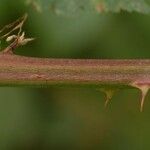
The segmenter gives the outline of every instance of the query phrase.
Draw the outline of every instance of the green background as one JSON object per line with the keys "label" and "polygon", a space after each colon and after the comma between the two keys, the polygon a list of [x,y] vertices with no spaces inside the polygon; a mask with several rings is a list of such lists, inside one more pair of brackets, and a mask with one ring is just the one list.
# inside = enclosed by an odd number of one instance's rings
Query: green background
{"label": "green background", "polygon": [[[54,87],[44,88],[24,88],[0,87],[0,150],[35,150],[66,149],[73,150],[81,149],[90,150],[96,150],[100,149],[105,150],[150,150],[150,114],[150,100],[149,102],[150,95],[147,95],[143,114],[139,112],[140,102],[140,92],[135,89],[118,91],[113,98],[108,107],[104,110],[104,94],[93,88]],[[35,57],[62,58],[90,58],[105,59],[146,58],[150,58],[150,16],[136,13],[128,13],[124,11],[117,13],[98,14],[86,11],[79,15],[73,15],[65,16],[57,15],[47,10],[40,13],[36,12],[33,8],[25,5],[23,0],[0,0],[0,28],[13,21],[27,12],[29,16],[24,28],[27,36],[36,38],[35,41],[27,45],[16,50],[16,54]],[[2,43],[1,47],[5,47]]]}

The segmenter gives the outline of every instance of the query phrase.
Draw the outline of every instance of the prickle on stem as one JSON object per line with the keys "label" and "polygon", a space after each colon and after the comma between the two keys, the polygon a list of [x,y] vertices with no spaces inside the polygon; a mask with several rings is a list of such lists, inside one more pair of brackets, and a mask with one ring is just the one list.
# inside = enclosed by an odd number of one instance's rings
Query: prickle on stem
{"label": "prickle on stem", "polygon": [[146,96],[150,88],[150,86],[148,85],[140,84],[136,83],[138,84],[132,84],[132,86],[138,88],[141,92],[140,106],[140,112],[143,112],[144,104]]}
{"label": "prickle on stem", "polygon": [[105,105],[105,109],[108,105],[108,104],[112,98],[116,90],[112,89],[101,88],[100,91],[104,93],[106,97],[105,103],[104,107]]}
{"label": "prickle on stem", "polygon": [[149,86],[142,86],[144,87],[140,87],[141,93],[141,98],[140,111],[142,112],[143,111],[144,103],[146,96],[149,90]]}

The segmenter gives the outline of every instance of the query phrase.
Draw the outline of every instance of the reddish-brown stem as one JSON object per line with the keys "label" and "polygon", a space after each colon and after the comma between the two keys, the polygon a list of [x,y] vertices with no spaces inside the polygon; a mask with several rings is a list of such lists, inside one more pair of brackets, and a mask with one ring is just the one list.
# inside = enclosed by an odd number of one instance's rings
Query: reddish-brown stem
{"label": "reddish-brown stem", "polygon": [[27,85],[36,86],[59,85],[80,85],[103,86],[119,86],[124,87],[136,85],[145,85],[150,86],[150,60],[105,60],[83,59],[82,60],[76,59],[59,59],[37,58],[33,58],[29,57],[19,56],[12,54],[2,53],[0,56],[0,85],[8,85],[17,86],[22,85],[29,86]]}

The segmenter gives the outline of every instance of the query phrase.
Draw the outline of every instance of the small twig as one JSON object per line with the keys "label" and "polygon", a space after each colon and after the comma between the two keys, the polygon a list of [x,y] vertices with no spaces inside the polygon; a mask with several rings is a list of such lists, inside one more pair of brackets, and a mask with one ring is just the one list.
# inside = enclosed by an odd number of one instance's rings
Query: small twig
{"label": "small twig", "polygon": [[[20,46],[24,45],[33,40],[35,39],[33,38],[25,38],[25,32],[22,32],[22,28],[27,18],[27,14],[24,15],[24,16],[18,19],[12,23],[8,25],[4,26],[4,29],[3,27],[1,31],[0,29],[0,33],[4,32],[6,29],[10,29],[10,31],[9,31],[0,37],[0,39],[2,39],[6,38],[7,43],[8,42],[13,41],[12,43],[3,50],[2,51],[3,54],[13,54],[13,50]],[[18,31],[17,35],[13,34],[15,35],[8,36],[13,32],[16,31],[17,29]]]}
{"label": "small twig", "polygon": [[8,46],[8,47],[3,50],[2,49],[2,53],[12,54],[15,52],[13,52],[16,48],[20,46],[25,45],[29,42],[34,40],[34,38],[25,38],[25,33],[23,32],[22,34],[17,36],[15,36],[11,37],[16,39]]}
{"label": "small twig", "polygon": [[18,34],[17,32],[18,36],[19,36],[22,30],[23,25],[26,20],[28,15],[26,13],[24,16],[18,19],[12,23],[9,24],[3,27],[0,31],[0,33],[3,33],[5,30],[10,29],[10,31],[6,32],[4,35],[0,36],[0,40],[1,39],[7,38],[10,34],[19,29]]}

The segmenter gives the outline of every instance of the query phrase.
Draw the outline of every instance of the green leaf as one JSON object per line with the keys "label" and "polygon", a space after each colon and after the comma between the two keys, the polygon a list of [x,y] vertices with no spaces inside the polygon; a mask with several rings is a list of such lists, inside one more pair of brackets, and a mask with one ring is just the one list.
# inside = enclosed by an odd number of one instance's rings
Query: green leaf
{"label": "green leaf", "polygon": [[93,0],[95,1],[96,9],[99,12],[121,12],[119,11],[124,10],[130,12],[136,11],[135,12],[143,13],[147,14],[150,13],[150,5],[148,5],[148,3],[144,0]]}
{"label": "green leaf", "polygon": [[31,5],[37,10],[41,11],[42,10],[48,10],[57,14],[70,15],[74,15],[87,11],[93,12],[94,11],[99,13],[106,12],[119,12],[122,10],[128,11],[129,12],[133,12],[133,11],[146,14],[150,13],[150,6],[146,0],[26,0],[27,3]]}
{"label": "green leaf", "polygon": [[55,11],[55,13],[60,14],[65,14],[72,15],[84,12],[85,11],[91,11],[92,9],[92,4],[90,0],[52,0],[50,6],[51,10]]}

